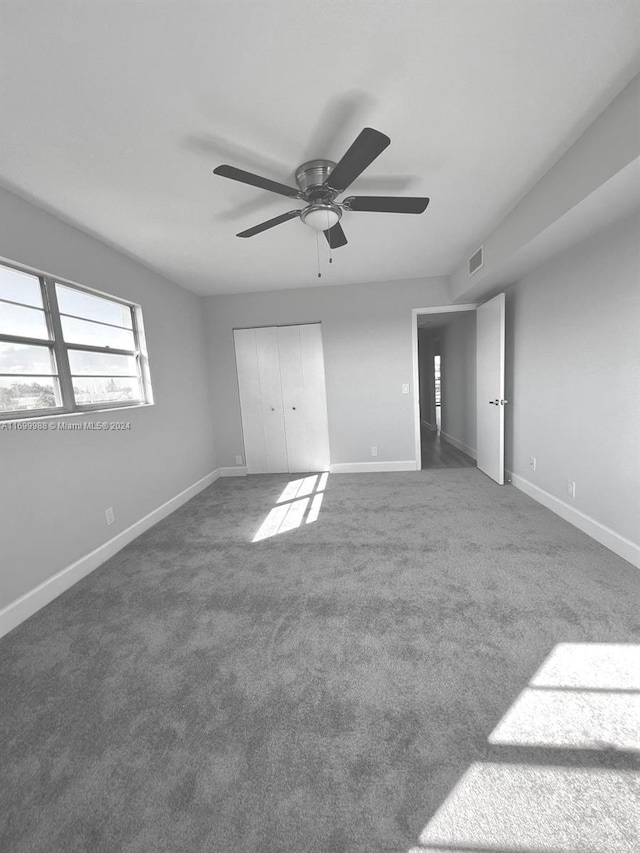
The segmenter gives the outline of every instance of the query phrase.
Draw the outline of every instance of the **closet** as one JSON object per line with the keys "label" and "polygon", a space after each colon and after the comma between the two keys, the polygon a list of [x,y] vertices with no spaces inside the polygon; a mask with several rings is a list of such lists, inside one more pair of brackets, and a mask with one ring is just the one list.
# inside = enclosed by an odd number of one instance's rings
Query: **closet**
{"label": "closet", "polygon": [[234,330],[234,339],[247,473],[271,473],[328,471],[330,461],[324,365],[321,325],[311,324]]}

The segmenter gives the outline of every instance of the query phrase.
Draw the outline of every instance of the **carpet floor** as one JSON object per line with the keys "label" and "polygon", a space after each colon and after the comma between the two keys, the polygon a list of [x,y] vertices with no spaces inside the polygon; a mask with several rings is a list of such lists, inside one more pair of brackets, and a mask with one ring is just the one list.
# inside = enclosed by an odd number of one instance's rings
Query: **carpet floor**
{"label": "carpet floor", "polygon": [[306,478],[278,475],[219,480],[0,641],[2,671],[0,848],[7,853],[437,853],[459,851],[538,853],[632,853],[640,848],[640,666],[640,572],[511,486],[499,487],[474,468],[465,469]]}

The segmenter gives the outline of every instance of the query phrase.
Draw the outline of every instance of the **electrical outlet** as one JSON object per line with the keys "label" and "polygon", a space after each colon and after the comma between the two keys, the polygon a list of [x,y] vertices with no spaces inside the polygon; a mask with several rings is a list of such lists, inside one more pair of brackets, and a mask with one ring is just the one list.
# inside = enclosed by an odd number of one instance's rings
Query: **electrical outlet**
{"label": "electrical outlet", "polygon": [[410,385],[408,384],[403,384],[402,387],[402,394],[409,394],[410,392]]}
{"label": "electrical outlet", "polygon": [[536,457],[531,456],[530,461],[530,467],[535,473],[536,469],[537,463]]}
{"label": "electrical outlet", "polygon": [[115,523],[115,518],[114,511],[112,507],[105,509],[105,513],[106,521],[107,525],[111,525]]}
{"label": "electrical outlet", "polygon": [[236,455],[235,459],[236,465],[242,465],[243,461],[243,457],[240,455]]}
{"label": "electrical outlet", "polygon": [[567,491],[569,496],[573,498],[575,498],[576,494],[576,485],[575,481],[568,480],[567,483]]}
{"label": "electrical outlet", "polygon": [[370,449],[370,452],[372,457],[376,457],[378,454],[378,448],[376,445],[372,445]]}

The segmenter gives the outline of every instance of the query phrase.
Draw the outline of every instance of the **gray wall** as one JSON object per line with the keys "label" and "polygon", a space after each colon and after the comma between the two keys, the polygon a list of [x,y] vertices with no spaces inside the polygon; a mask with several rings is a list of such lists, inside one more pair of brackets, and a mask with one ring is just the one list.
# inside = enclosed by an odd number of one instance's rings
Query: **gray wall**
{"label": "gray wall", "polygon": [[[507,292],[507,398],[511,401],[506,410],[507,469],[637,544],[640,540],[640,267],[638,247],[640,220],[637,216],[615,224],[528,275]],[[567,495],[567,479],[576,481],[576,499]],[[538,459],[535,473],[528,467],[531,455]]]}
{"label": "gray wall", "polygon": [[[0,189],[0,256],[141,304],[144,319],[155,405],[138,409],[61,418],[66,421],[131,421],[130,432],[0,432],[0,501],[2,574],[0,609],[94,549],[215,469],[210,390],[206,373],[206,350],[200,298],[10,193]],[[106,527],[104,509],[111,506],[115,508],[116,524]]]}
{"label": "gray wall", "polygon": [[440,335],[442,411],[442,431],[475,452],[476,446],[476,311],[470,311],[450,315]]}
{"label": "gray wall", "polygon": [[[447,279],[439,278],[414,281],[335,287],[318,287],[252,294],[206,297],[206,307],[210,346],[210,371],[214,397],[214,429],[219,466],[235,466],[235,456],[244,454],[232,332],[233,328],[321,321],[324,346],[330,445],[332,463],[347,463],[415,460],[413,389],[409,395],[402,395],[402,383],[412,383],[412,308],[449,304]],[[370,457],[370,446],[376,444],[380,450],[376,460]]]}

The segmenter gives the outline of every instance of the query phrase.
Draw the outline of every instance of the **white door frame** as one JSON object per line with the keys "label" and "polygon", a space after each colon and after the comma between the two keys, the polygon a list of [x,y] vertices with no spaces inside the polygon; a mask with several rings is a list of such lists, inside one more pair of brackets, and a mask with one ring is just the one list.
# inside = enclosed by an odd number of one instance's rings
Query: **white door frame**
{"label": "white door frame", "polygon": [[417,319],[419,315],[427,314],[450,313],[468,311],[475,311],[481,303],[464,304],[412,309],[412,343],[414,403],[414,423],[416,466],[416,470],[421,470],[421,445],[419,383],[418,342]]}

